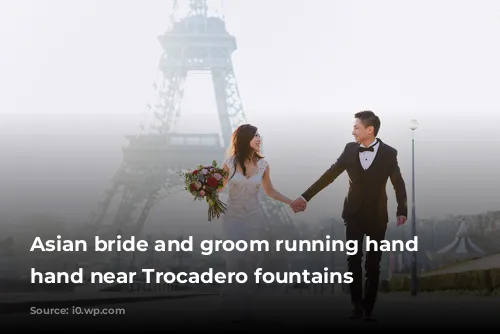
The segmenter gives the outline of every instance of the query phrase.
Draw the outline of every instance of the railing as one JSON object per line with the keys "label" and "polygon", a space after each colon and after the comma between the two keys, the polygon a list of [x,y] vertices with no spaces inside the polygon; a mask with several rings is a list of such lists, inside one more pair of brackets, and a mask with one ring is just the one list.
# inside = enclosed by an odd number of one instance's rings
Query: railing
{"label": "railing", "polygon": [[125,148],[127,150],[161,149],[170,146],[189,146],[222,147],[219,134],[184,134],[170,133],[159,135],[153,134],[138,136],[126,136],[131,145]]}

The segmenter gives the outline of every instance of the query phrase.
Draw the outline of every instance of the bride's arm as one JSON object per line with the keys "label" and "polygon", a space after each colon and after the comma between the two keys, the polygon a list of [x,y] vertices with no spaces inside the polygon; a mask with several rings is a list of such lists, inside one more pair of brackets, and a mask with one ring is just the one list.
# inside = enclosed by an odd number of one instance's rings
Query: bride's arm
{"label": "bride's arm", "polygon": [[218,193],[222,192],[225,188],[227,184],[229,177],[229,175],[230,171],[228,166],[225,162],[223,165],[223,168],[226,173],[226,175],[223,179],[223,187],[217,189],[217,193]]}
{"label": "bride's arm", "polygon": [[270,168],[268,164],[267,166],[264,173],[262,183],[263,189],[266,195],[273,199],[277,200],[288,205],[291,205],[294,201],[279,192],[273,187],[270,176]]}

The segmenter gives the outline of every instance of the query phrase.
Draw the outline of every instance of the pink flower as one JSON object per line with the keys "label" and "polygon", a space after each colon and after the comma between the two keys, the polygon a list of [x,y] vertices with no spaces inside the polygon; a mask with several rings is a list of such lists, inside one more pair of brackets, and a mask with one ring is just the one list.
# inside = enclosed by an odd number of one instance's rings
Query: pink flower
{"label": "pink flower", "polygon": [[208,174],[208,170],[207,169],[203,169],[202,172],[203,176],[204,175]]}
{"label": "pink flower", "polygon": [[203,196],[201,197],[205,196],[205,192],[206,191],[202,190],[199,192],[200,196]]}
{"label": "pink flower", "polygon": [[222,179],[222,175],[218,173],[216,173],[212,176],[218,180]]}

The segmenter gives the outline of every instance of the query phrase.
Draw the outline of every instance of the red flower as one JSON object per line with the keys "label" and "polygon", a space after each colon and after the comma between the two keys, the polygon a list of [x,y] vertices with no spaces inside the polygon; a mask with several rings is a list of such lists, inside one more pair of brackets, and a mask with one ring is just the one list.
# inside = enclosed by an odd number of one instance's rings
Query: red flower
{"label": "red flower", "polygon": [[198,171],[199,170],[194,170],[192,173],[192,175],[197,175]]}
{"label": "red flower", "polygon": [[191,183],[190,186],[190,191],[192,192],[197,190],[196,185],[193,183]]}
{"label": "red flower", "polygon": [[212,177],[210,177],[207,179],[207,183],[209,187],[216,188],[218,186],[218,182],[216,178]]}

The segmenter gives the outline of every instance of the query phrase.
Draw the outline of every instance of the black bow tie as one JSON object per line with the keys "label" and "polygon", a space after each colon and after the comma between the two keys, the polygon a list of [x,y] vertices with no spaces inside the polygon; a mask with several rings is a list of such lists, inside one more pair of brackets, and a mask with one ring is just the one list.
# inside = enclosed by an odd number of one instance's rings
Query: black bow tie
{"label": "black bow tie", "polygon": [[359,152],[365,152],[367,151],[374,152],[374,150],[373,146],[371,147],[367,147],[369,148],[361,147],[360,145],[359,150]]}
{"label": "black bow tie", "polygon": [[378,140],[374,143],[374,144],[367,148],[365,147],[360,146],[359,148],[359,152],[365,152],[367,151],[374,152],[374,146],[375,146],[379,143]]}

